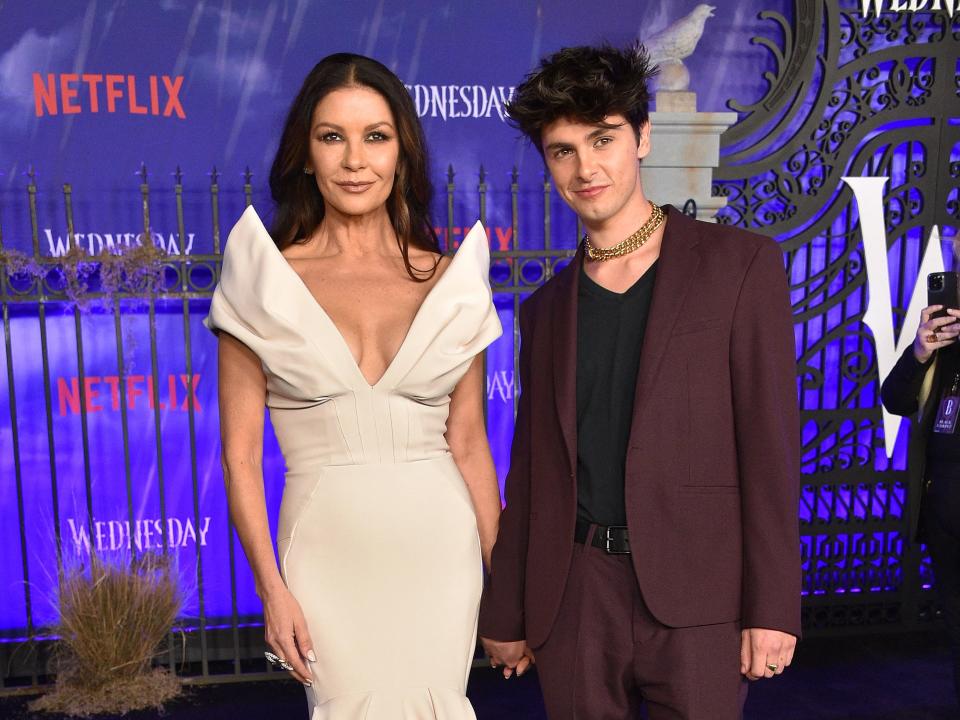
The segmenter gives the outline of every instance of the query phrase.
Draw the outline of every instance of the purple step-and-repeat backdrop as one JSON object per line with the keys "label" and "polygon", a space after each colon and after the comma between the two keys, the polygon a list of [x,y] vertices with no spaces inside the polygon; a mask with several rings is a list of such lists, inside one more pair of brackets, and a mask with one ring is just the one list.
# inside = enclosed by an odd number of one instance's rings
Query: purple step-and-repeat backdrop
{"label": "purple step-and-repeat backdrop", "polygon": [[[520,175],[520,247],[543,247],[543,161],[504,120],[504,104],[526,72],[544,55],[566,45],[644,39],[695,8],[696,0],[611,0],[601,5],[570,0],[552,2],[373,0],[335,3],[300,0],[163,0],[153,3],[90,0],[86,2],[0,3],[0,220],[4,248],[33,251],[25,173],[35,169],[41,252],[59,257],[70,249],[61,184],[72,183],[75,242],[90,252],[144,242],[138,173],[143,162],[150,172],[152,241],[170,253],[205,254],[214,250],[208,176],[214,166],[220,174],[221,236],[243,209],[243,172],[253,172],[254,204],[263,217],[270,212],[265,180],[288,105],[311,66],[325,54],[345,50],[374,56],[395,71],[410,89],[428,136],[436,189],[436,223],[443,239],[455,242],[479,215],[476,181],[482,163],[489,187],[486,211],[492,249],[509,250],[512,242],[510,175],[514,167]],[[151,372],[150,329],[144,308],[131,305],[122,322],[126,382],[120,385],[113,314],[93,311],[82,315],[85,379],[79,381],[73,312],[68,307],[47,317],[60,527],[66,560],[84,558],[92,550],[154,549],[162,544],[153,389],[159,388],[167,536],[177,555],[187,591],[185,615],[197,612],[197,593],[189,591],[201,547],[206,615],[219,619],[231,615],[229,536],[220,469],[216,392],[216,341],[201,325],[202,310],[191,313],[193,383],[187,376],[180,303],[157,311],[159,368]],[[11,330],[33,617],[37,626],[54,620],[56,567],[48,442],[36,315],[12,313]],[[749,104],[764,96],[775,63],[771,51],[748,40],[765,34],[777,46],[784,40],[760,12],[772,10],[792,18],[790,0],[733,0],[719,5],[695,54],[686,61],[701,111],[725,111],[730,98]],[[0,607],[0,633],[26,627],[26,617],[6,375],[0,381]],[[513,417],[513,309],[503,297],[501,319],[508,333],[490,349],[488,365],[490,435],[500,476],[505,475]],[[283,462],[270,438],[264,462],[272,523],[282,489]],[[89,532],[80,419],[81,395],[87,403],[94,520]],[[135,523],[129,523],[120,416],[125,405],[129,420]],[[199,514],[195,512],[187,429],[191,406],[198,427]],[[259,613],[250,574],[241,560],[237,572],[239,615]],[[181,249],[171,175],[178,165],[183,174],[186,237]],[[576,226],[557,203],[554,246],[573,247]],[[453,236],[448,238],[446,185],[448,165],[456,171]]]}

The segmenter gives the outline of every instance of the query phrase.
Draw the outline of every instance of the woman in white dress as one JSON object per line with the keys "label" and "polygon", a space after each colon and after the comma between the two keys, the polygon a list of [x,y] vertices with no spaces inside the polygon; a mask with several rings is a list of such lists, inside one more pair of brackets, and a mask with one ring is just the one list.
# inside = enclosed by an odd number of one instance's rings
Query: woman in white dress
{"label": "woman in white dress", "polygon": [[[484,428],[482,351],[502,333],[488,281],[489,249],[479,222],[450,259],[443,257],[428,215],[430,192],[423,136],[411,98],[398,78],[378,62],[358,55],[339,54],[326,57],[310,72],[290,111],[269,180],[277,211],[269,234],[251,206],[230,233],[207,325],[219,334],[219,397],[223,463],[230,512],[254,574],[264,610],[266,640],[276,657],[306,686],[311,720],[430,718],[468,720],[475,716],[464,692],[474,650],[483,561],[488,563],[498,526],[500,497]],[[261,467],[264,404],[269,413],[287,468],[277,539],[278,565],[269,533]]]}

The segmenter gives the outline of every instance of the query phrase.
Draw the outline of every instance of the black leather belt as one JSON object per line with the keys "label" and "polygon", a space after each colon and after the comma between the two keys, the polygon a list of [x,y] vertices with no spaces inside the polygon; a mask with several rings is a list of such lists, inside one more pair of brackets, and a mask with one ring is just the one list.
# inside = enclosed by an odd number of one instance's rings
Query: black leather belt
{"label": "black leather belt", "polygon": [[[604,550],[609,554],[631,554],[627,526],[601,526],[597,525],[590,545]],[[576,521],[574,540],[578,543],[585,544],[591,524],[581,520]]]}

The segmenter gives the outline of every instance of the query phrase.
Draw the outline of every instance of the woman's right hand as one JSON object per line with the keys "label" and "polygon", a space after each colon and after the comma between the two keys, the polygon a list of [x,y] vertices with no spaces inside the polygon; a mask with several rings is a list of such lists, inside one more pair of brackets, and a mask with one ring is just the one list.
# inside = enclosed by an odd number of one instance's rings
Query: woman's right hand
{"label": "woman's right hand", "polygon": [[273,653],[292,667],[291,675],[305,685],[312,686],[312,672],[308,664],[316,661],[311,641],[300,605],[285,585],[281,585],[262,596],[264,612],[266,642]]}
{"label": "woman's right hand", "polygon": [[943,309],[943,305],[931,305],[921,311],[921,322],[913,346],[913,351],[916,358],[922,365],[928,362],[936,350],[955,343],[960,332],[960,310],[947,309],[947,316],[934,318],[930,317],[933,313]]}

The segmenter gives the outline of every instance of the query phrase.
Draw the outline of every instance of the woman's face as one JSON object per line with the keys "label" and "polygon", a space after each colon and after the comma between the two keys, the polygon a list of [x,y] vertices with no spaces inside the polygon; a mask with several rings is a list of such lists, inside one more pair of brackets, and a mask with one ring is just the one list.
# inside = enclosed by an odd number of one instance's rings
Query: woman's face
{"label": "woman's face", "polygon": [[360,216],[384,210],[393,187],[398,165],[400,144],[394,117],[384,97],[368,87],[352,86],[331,91],[317,104],[312,118],[307,169],[312,171],[328,211],[332,209],[348,216]]}

